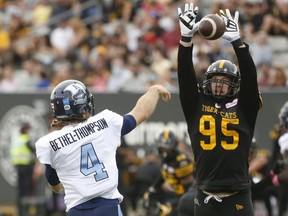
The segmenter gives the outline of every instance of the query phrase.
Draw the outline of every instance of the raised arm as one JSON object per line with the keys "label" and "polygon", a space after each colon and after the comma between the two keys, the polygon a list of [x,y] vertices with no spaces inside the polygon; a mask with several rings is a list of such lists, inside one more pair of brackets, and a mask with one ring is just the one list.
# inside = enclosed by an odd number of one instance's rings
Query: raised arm
{"label": "raised arm", "polygon": [[192,38],[194,33],[198,31],[199,22],[196,24],[196,19],[198,12],[198,7],[193,5],[193,3],[186,3],[184,6],[184,11],[182,8],[178,8],[179,23],[181,32],[181,38],[178,50],[178,55],[177,59],[178,63],[178,71],[177,69],[179,88],[179,95],[182,108],[185,118],[188,123],[192,121],[191,117],[191,113],[194,109],[197,104],[198,92],[198,88],[196,75],[194,69],[192,58],[193,51]]}
{"label": "raised arm", "polygon": [[160,98],[165,102],[167,102],[171,99],[171,95],[169,91],[167,89],[160,85],[153,85],[155,86],[151,86],[147,92],[139,98],[135,106],[129,114],[133,116],[135,118],[137,125],[138,125],[150,118],[150,117],[154,112]]}
{"label": "raised arm", "polygon": [[[233,18],[228,8],[225,11],[221,10],[220,11],[221,16],[225,23],[226,27],[226,31],[222,37],[230,42],[233,46],[236,55],[238,60],[241,77],[240,89],[239,100],[244,101],[242,108],[248,116],[253,115],[258,112],[262,105],[262,101],[259,95],[258,85],[257,80],[257,70],[251,55],[249,51],[249,45],[243,42],[240,35],[240,31],[238,22],[239,20],[239,13],[237,10]],[[248,119],[255,119],[252,117],[248,117]]]}

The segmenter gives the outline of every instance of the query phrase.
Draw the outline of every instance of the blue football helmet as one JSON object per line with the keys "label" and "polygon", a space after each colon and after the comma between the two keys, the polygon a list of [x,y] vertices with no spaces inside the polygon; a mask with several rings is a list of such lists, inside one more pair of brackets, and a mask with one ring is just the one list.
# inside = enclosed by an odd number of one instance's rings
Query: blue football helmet
{"label": "blue football helmet", "polygon": [[[240,83],[241,77],[236,65],[231,62],[227,60],[218,60],[210,65],[204,75],[203,82],[203,86],[204,94],[209,95],[211,95],[217,99],[221,99],[234,96],[238,93],[240,87]],[[229,86],[228,94],[224,95],[213,95],[212,92],[211,86],[212,78],[217,75],[220,76],[224,76],[229,78],[232,80],[230,81],[225,81]]]}
{"label": "blue football helmet", "polygon": [[94,115],[94,107],[93,96],[82,82],[75,80],[67,80],[58,84],[53,90],[50,97],[51,107],[54,113],[54,117],[58,119],[63,120],[82,119],[84,112],[88,112],[92,115]]}

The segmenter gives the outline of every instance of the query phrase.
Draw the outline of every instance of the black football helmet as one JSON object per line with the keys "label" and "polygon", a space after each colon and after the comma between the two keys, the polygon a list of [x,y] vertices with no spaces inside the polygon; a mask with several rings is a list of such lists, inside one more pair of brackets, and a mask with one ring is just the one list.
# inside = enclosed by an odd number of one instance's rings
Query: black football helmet
{"label": "black football helmet", "polygon": [[168,150],[176,149],[179,141],[175,134],[170,130],[163,130],[165,131],[161,132],[157,140],[157,143],[158,149],[160,148]]}
{"label": "black football helmet", "polygon": [[[212,95],[213,97],[217,99],[221,99],[234,96],[234,95],[238,93],[240,87],[240,83],[241,77],[236,65],[231,62],[227,60],[218,60],[210,65],[204,75],[203,82],[203,88],[204,94],[208,95]],[[216,75],[223,76],[227,77],[231,79],[231,81],[225,81],[223,82],[229,85],[229,89],[227,94],[225,95],[213,95],[212,92],[211,86],[212,78]]]}
{"label": "black football helmet", "polygon": [[82,82],[75,80],[67,80],[58,84],[53,90],[50,97],[51,107],[53,111],[55,118],[62,120],[80,119],[83,117],[83,113],[88,112],[92,115],[94,115],[94,107],[93,96]]}
{"label": "black football helmet", "polygon": [[288,100],[281,108],[278,116],[279,120],[280,127],[282,127],[282,128],[287,130],[288,128]]}

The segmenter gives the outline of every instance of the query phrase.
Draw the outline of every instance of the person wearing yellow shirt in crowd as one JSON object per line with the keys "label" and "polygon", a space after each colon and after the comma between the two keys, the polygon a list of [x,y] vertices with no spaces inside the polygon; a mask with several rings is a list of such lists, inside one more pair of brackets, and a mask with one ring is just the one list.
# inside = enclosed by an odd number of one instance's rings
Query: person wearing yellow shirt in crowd
{"label": "person wearing yellow shirt in crowd", "polygon": [[6,51],[10,48],[11,44],[10,36],[8,32],[4,27],[4,25],[2,21],[0,21],[0,54],[4,54],[2,53]]}

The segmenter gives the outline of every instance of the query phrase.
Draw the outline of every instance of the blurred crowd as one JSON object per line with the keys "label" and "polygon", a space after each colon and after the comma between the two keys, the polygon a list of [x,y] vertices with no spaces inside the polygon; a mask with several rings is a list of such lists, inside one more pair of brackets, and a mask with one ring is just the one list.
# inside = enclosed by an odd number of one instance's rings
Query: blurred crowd
{"label": "blurred crowd", "polygon": [[[0,92],[32,92],[50,89],[63,80],[72,78],[80,80],[90,87],[93,92],[143,92],[151,85],[157,83],[164,85],[173,92],[178,92],[176,69],[177,71],[176,57],[180,35],[177,13],[177,8],[186,1],[178,0],[36,0],[0,0]],[[288,30],[288,0],[241,0],[193,1],[200,8],[198,19],[209,13],[216,13],[221,8],[229,8],[232,12],[236,10],[240,12],[241,31],[244,38],[250,45],[252,54],[259,71],[259,87],[287,87],[287,63],[281,59],[287,58],[288,48],[287,36]],[[234,54],[224,40],[208,41],[199,36],[194,39],[198,40],[194,55],[199,80],[210,63],[220,58],[235,60]]]}

